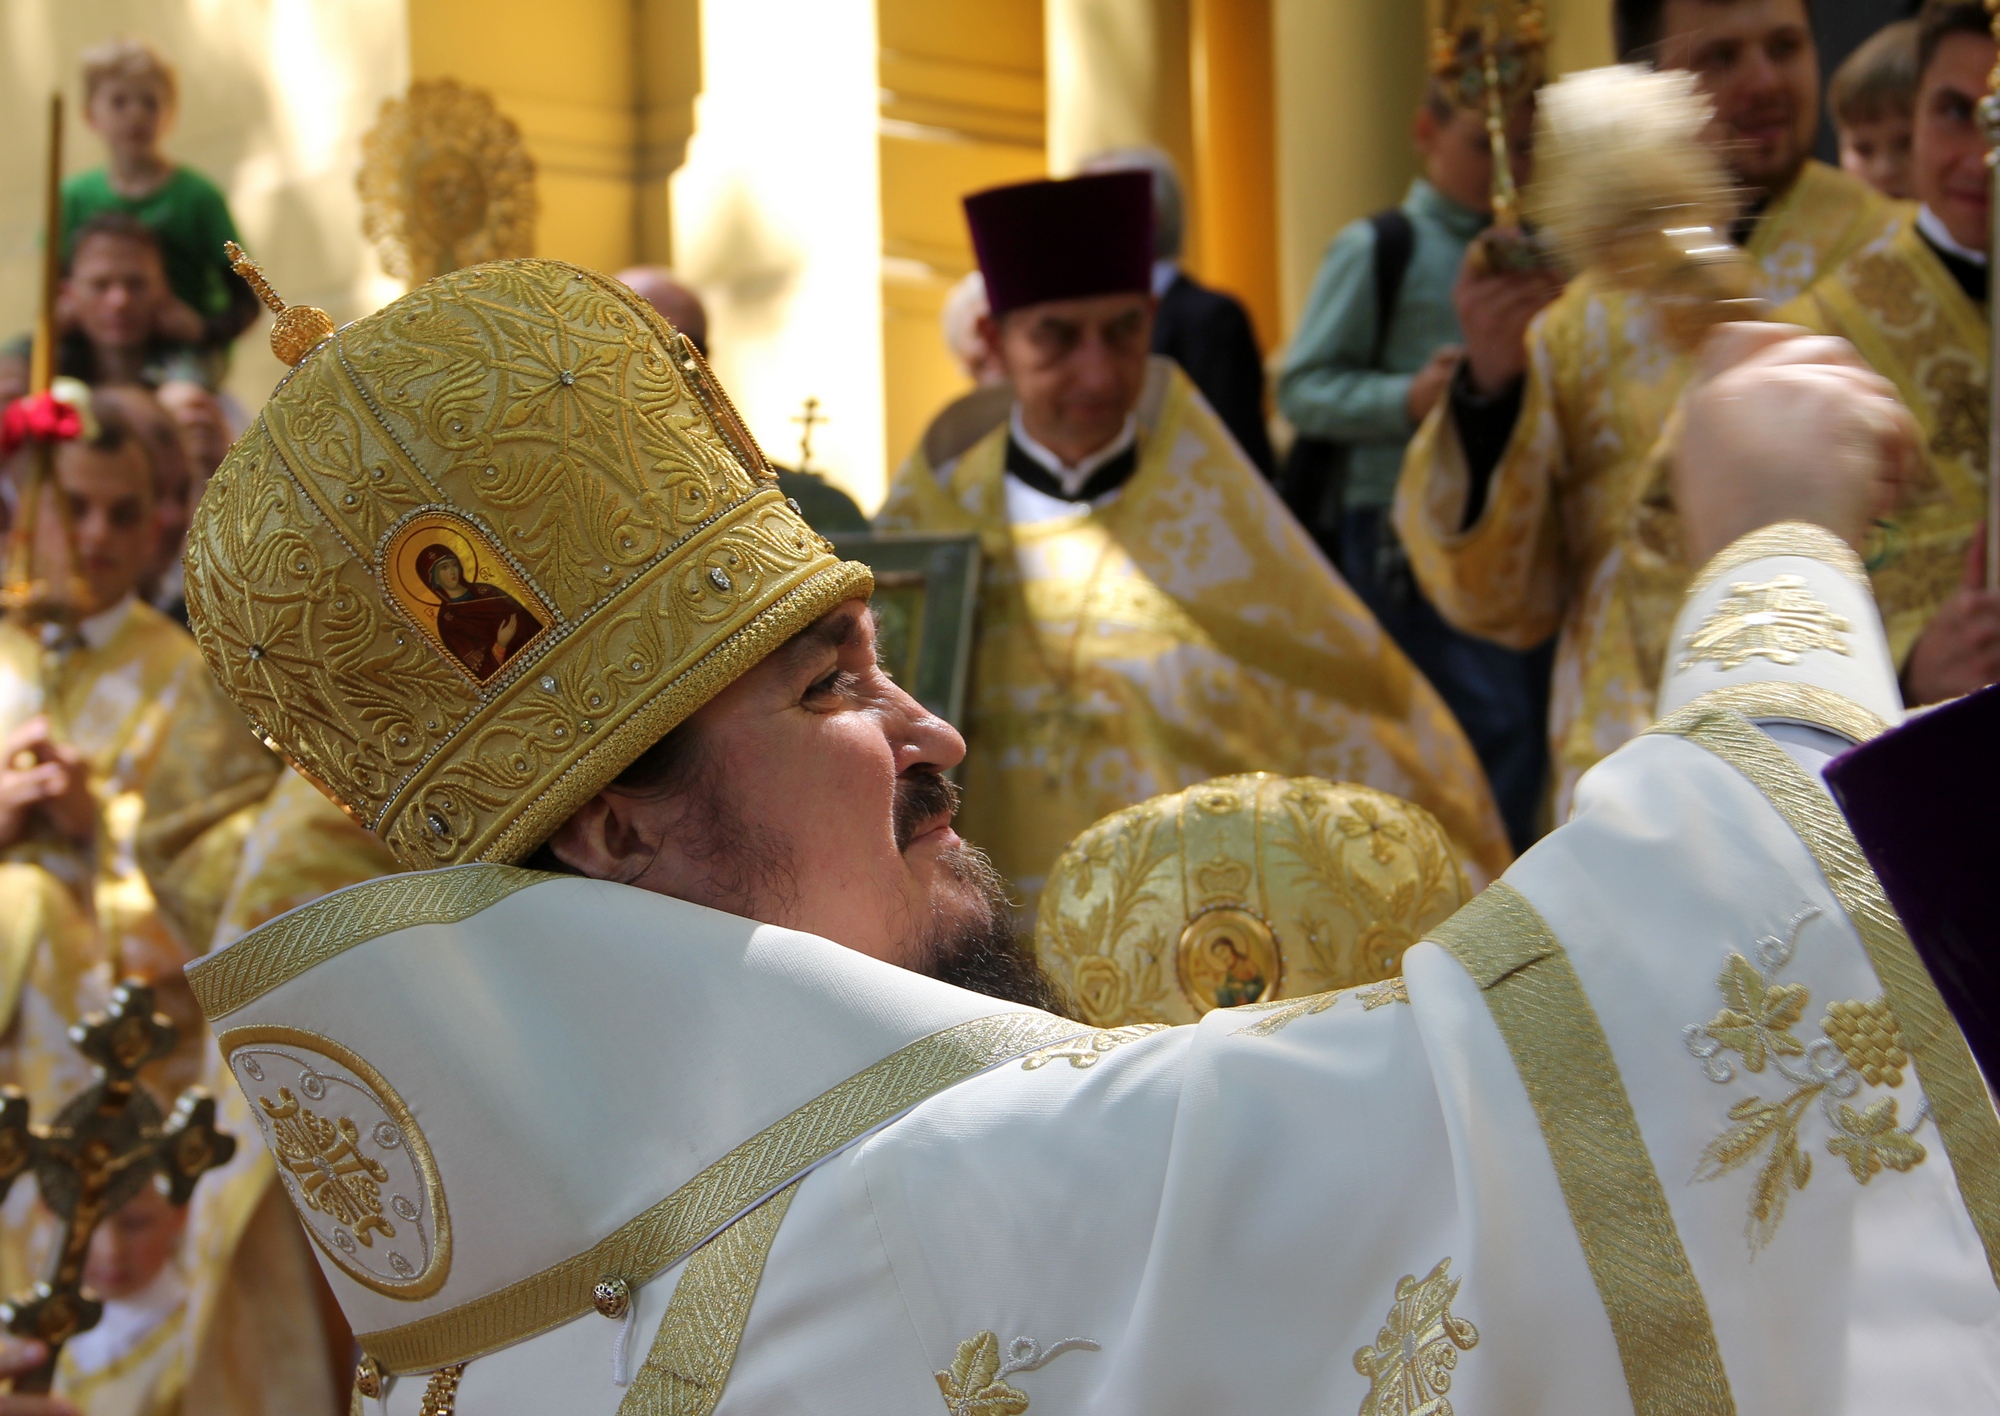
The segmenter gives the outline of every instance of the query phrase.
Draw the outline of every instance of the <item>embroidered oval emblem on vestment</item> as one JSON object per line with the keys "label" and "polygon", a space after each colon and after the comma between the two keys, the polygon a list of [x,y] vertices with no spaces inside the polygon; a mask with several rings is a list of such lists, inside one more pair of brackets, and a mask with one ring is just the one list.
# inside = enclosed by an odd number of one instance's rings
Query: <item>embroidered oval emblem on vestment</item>
{"label": "embroidered oval emblem on vestment", "polygon": [[331,1039],[300,1029],[268,1026],[231,1030],[218,1038],[298,1214],[315,1243],[349,1278],[393,1299],[418,1300],[434,1295],[444,1284],[452,1258],[449,1219],[437,1167],[411,1112],[387,1080],[358,1055]]}

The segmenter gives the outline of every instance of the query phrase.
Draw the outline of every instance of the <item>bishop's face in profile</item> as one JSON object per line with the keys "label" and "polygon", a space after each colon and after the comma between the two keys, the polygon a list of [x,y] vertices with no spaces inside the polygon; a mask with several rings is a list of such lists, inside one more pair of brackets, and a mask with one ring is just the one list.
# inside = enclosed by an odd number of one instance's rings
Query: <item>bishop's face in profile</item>
{"label": "bishop's face in profile", "polygon": [[497,672],[512,654],[542,629],[542,622],[502,587],[467,579],[462,561],[448,546],[434,544],[423,548],[417,556],[417,571],[438,598],[437,631],[446,648],[482,681]]}

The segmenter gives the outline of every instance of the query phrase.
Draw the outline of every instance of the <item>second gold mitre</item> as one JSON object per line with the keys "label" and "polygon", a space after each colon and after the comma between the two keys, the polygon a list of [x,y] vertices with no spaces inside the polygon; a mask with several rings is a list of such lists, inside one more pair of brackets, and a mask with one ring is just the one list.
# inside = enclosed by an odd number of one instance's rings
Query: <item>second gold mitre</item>
{"label": "second gold mitre", "polygon": [[871,592],[868,568],[839,560],[798,515],[694,347],[617,281],[554,261],[520,260],[459,269],[331,335],[302,357],[208,486],[189,537],[185,575],[192,624],[209,666],[260,735],[413,868],[523,858],[643,751],[759,658],[843,600]]}
{"label": "second gold mitre", "polygon": [[1073,841],[1051,870],[1036,924],[1036,949],[1044,965],[1067,990],[1082,1020],[1098,1027],[1195,1021],[1213,1008],[1261,1004],[1372,983],[1398,974],[1403,953],[1472,897],[1467,878],[1439,824],[1419,806],[1360,784],[1255,773],[1219,778],[1124,809],[1096,823]]}

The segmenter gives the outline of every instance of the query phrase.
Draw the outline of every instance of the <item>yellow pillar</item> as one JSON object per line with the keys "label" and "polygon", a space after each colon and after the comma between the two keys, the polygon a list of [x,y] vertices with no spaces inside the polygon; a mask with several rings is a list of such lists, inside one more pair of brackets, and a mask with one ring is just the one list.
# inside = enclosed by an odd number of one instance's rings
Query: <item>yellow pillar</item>
{"label": "yellow pillar", "polygon": [[631,261],[635,226],[634,156],[636,127],[633,0],[568,0],[558,9],[536,0],[409,0],[411,78],[451,77],[491,94],[498,108],[518,125],[536,166],[541,210],[535,253],[613,272]]}
{"label": "yellow pillar", "polygon": [[1291,338],[1322,255],[1334,234],[1348,222],[1400,200],[1417,166],[1408,131],[1424,82],[1426,58],[1425,6],[1411,0],[1272,0],[1276,79],[1278,264],[1283,339]]}
{"label": "yellow pillar", "polygon": [[634,0],[636,30],[632,50],[635,72],[633,82],[635,151],[633,157],[634,207],[630,257],[634,263],[673,264],[669,177],[682,164],[694,124],[694,105],[701,86],[700,0]]}
{"label": "yellow pillar", "polygon": [[830,420],[814,433],[815,462],[866,507],[880,503],[886,480],[883,414],[881,169],[879,157],[876,18],[873,0],[703,0],[700,17],[703,85],[686,162],[671,178],[675,267],[698,288],[707,306],[715,368],[758,441],[781,463],[797,461],[799,413],[810,396]]}
{"label": "yellow pillar", "polygon": [[941,341],[940,314],[946,293],[975,263],[960,199],[970,192],[1041,176],[1046,171],[1043,0],[878,0],[883,330],[886,450],[891,465],[907,456],[936,410],[970,386]]}
{"label": "yellow pillar", "polygon": [[[1051,172],[1067,176],[1089,155],[1110,147],[1152,145],[1169,152],[1182,172],[1191,217],[1198,204],[1193,132],[1189,0],[1045,0],[1047,70],[1049,82],[1048,159]],[[1199,239],[1199,222],[1189,221],[1190,236]]]}
{"label": "yellow pillar", "polygon": [[1275,156],[1276,120],[1273,87],[1274,58],[1270,0],[1193,0],[1191,15],[1193,141],[1200,235],[1198,273],[1203,280],[1236,294],[1248,307],[1261,340],[1266,346],[1280,330]]}

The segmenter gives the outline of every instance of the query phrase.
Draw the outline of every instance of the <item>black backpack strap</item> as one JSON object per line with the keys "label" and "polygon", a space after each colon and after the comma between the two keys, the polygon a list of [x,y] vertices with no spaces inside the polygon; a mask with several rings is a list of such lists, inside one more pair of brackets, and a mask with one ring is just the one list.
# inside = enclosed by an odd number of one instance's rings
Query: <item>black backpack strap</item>
{"label": "black backpack strap", "polygon": [[[1339,525],[1343,514],[1348,447],[1343,444],[1303,435],[1296,438],[1279,477],[1280,496],[1332,560],[1339,561]],[[1376,315],[1371,366],[1381,366],[1388,333],[1414,249],[1416,231],[1406,212],[1392,207],[1368,217],[1374,235],[1373,268]]]}
{"label": "black backpack strap", "polygon": [[1407,213],[1398,206],[1375,213],[1368,218],[1375,237],[1373,270],[1376,305],[1376,323],[1371,365],[1379,367],[1383,358],[1389,330],[1413,254],[1416,234],[1414,226]]}

